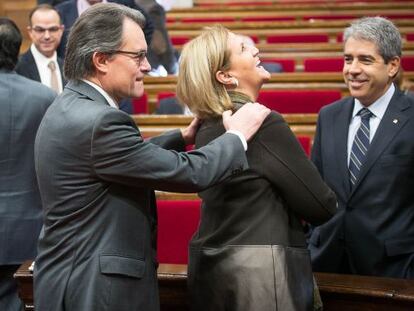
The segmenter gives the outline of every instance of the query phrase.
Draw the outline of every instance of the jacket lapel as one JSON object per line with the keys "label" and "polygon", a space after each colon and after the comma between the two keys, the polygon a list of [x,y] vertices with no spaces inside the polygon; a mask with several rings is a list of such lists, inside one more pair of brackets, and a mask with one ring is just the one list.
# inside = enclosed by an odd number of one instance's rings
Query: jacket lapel
{"label": "jacket lapel", "polygon": [[78,93],[87,97],[96,102],[104,103],[109,106],[109,104],[103,95],[101,94],[94,88],[85,82],[83,81],[74,81],[72,80],[67,83],[66,88],[70,90]]}
{"label": "jacket lapel", "polygon": [[29,48],[27,55],[28,62],[27,63],[28,66],[30,71],[30,75],[32,79],[36,81],[41,82],[40,76],[35,60],[33,55],[30,49]]}
{"label": "jacket lapel", "polygon": [[334,116],[333,121],[332,127],[334,130],[334,144],[337,163],[342,182],[342,186],[345,192],[345,197],[349,196],[350,190],[349,175],[347,161],[347,139],[349,127],[349,124],[352,114],[354,100],[352,97],[348,97],[342,104],[341,108],[338,113]]}
{"label": "jacket lapel", "polygon": [[403,112],[410,107],[410,103],[406,99],[404,95],[397,88],[394,95],[392,98],[376,132],[373,140],[368,151],[366,161],[362,167],[360,173],[360,175],[352,191],[351,196],[356,190],[380,155],[381,155],[387,146],[388,146],[395,136],[403,127],[408,120],[408,118]]}

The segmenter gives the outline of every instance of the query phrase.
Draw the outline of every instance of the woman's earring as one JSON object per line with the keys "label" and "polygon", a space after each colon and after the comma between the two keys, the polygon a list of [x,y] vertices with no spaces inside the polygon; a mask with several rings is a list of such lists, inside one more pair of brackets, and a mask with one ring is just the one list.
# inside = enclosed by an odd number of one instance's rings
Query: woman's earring
{"label": "woman's earring", "polygon": [[233,84],[235,85],[236,89],[239,85],[238,79],[234,78],[233,79]]}

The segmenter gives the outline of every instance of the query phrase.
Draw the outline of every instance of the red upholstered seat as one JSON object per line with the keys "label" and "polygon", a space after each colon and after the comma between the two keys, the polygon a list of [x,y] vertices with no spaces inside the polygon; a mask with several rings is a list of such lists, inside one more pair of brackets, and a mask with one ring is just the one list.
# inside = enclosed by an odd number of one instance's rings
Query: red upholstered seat
{"label": "red upholstered seat", "polygon": [[148,97],[146,93],[144,92],[143,96],[140,98],[133,98],[132,101],[133,110],[133,114],[145,114],[149,113],[148,104]]}
{"label": "red upholstered seat", "polygon": [[336,40],[338,43],[342,43],[343,41],[343,33],[339,33],[336,38]]}
{"label": "red upholstered seat", "polygon": [[182,45],[186,43],[192,39],[188,36],[171,36],[170,38],[173,45]]}
{"label": "red upholstered seat", "polygon": [[297,138],[303,149],[308,156],[310,156],[311,148],[311,138],[308,136],[297,136]]}
{"label": "red upholstered seat", "polygon": [[280,63],[283,69],[283,72],[294,72],[295,70],[295,60],[293,59],[288,59],[270,58],[264,58],[260,60],[263,62],[271,62]]}
{"label": "red upholstered seat", "polygon": [[287,91],[283,90],[267,90],[259,92],[258,102],[280,113],[318,113],[322,107],[335,101],[341,99],[341,94],[340,90],[291,90]]}
{"label": "red upholstered seat", "polygon": [[409,41],[414,41],[414,33],[408,33],[406,36],[406,40]]}
{"label": "red upholstered seat", "polygon": [[336,15],[332,14],[329,14],[325,15],[309,15],[303,16],[303,19],[306,20],[351,20],[353,19],[357,17],[353,15],[342,15],[340,14]]}
{"label": "red upholstered seat", "polygon": [[201,200],[157,200],[158,220],[158,240],[157,238],[158,252],[157,254],[159,263],[182,264],[187,264],[188,260],[188,245],[191,238],[198,226],[200,217],[200,210]]}
{"label": "red upholstered seat", "polygon": [[256,45],[258,42],[259,44],[259,40],[258,36],[254,35],[250,35],[250,37]]}
{"label": "red upholstered seat", "polygon": [[302,34],[280,35],[269,35],[267,38],[267,43],[307,43],[328,42],[329,38],[328,34],[318,34],[314,33],[316,34]]}
{"label": "red upholstered seat", "polygon": [[268,21],[294,21],[295,19],[295,17],[291,16],[252,16],[250,17],[245,17],[241,18],[241,21],[245,22],[249,22]]}
{"label": "red upholstered seat", "polygon": [[159,92],[157,95],[157,100],[158,102],[163,99],[165,98],[174,97],[177,95],[173,92]]}
{"label": "red upholstered seat", "polygon": [[342,72],[344,61],[342,57],[336,57],[332,58],[310,58],[304,59],[304,71],[307,72]]}
{"label": "red upholstered seat", "polygon": [[235,20],[235,18],[231,17],[214,17],[208,18],[197,17],[193,18],[182,18],[181,21],[183,23],[213,23],[230,22],[234,22]]}
{"label": "red upholstered seat", "polygon": [[402,68],[403,66],[404,71],[414,71],[414,56],[403,56],[401,62]]}

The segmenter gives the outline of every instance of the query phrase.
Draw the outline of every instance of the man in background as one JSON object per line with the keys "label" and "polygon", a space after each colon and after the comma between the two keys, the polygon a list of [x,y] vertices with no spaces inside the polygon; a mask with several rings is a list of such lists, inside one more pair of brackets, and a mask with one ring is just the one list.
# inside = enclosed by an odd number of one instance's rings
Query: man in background
{"label": "man in background", "polygon": [[344,31],[344,63],[343,74],[351,96],[325,107],[320,111],[312,154],[312,158],[324,179],[337,196],[339,205],[337,214],[328,222],[314,229],[311,236],[309,245],[314,270],[324,272],[369,275],[402,278],[414,278],[414,100],[400,91],[392,82],[399,71],[402,45],[400,33],[393,23],[381,17],[370,17],[355,21]]}
{"label": "man in background", "polygon": [[37,129],[46,110],[55,98],[56,94],[44,85],[16,74],[13,70],[17,61],[22,38],[17,26],[10,20],[5,18],[0,18],[0,147],[0,305],[0,311],[22,311],[22,305],[17,293],[17,285],[13,276],[20,264],[29,259],[34,259],[36,255],[37,240],[42,224],[42,209],[34,167],[34,142]]}
{"label": "man in background", "polygon": [[60,42],[65,27],[62,25],[59,13],[51,6],[47,4],[36,6],[29,14],[29,26],[27,27],[28,33],[32,43],[29,49],[20,58],[16,67],[16,72],[32,80],[38,81],[51,88],[57,93],[61,93],[64,85],[63,73],[63,60],[57,56],[56,50]]}
{"label": "man in background", "polygon": [[43,311],[94,311],[98,310],[115,311],[159,311],[156,251],[157,220],[154,190],[196,192],[237,173],[248,167],[245,151],[247,147],[246,141],[255,133],[270,110],[258,104],[247,104],[233,115],[228,111],[223,113],[223,122],[230,133],[226,133],[206,147],[189,153],[184,153],[185,145],[193,144],[198,121],[193,121],[187,129],[168,132],[149,141],[144,141],[133,119],[118,109],[118,104],[124,97],[139,97],[144,93],[143,78],[151,68],[146,57],[147,47],[143,31],[145,19],[139,11],[121,5],[108,3],[94,5],[82,14],[72,28],[68,41],[64,70],[69,81],[64,91],[48,110],[40,125],[35,144],[36,171],[44,210],[44,233],[39,241],[39,251],[34,270],[34,293],[35,309]]}

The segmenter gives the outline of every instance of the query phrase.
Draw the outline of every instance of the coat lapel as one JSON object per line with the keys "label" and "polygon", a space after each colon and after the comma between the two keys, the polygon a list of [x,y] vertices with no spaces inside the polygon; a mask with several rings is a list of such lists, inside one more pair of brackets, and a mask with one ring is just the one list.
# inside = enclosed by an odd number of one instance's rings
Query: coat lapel
{"label": "coat lapel", "polygon": [[345,192],[345,197],[349,196],[350,190],[349,175],[347,161],[347,139],[349,127],[349,124],[352,114],[354,100],[352,97],[348,97],[342,104],[341,108],[338,113],[334,116],[333,121],[332,127],[334,130],[334,142],[336,158],[338,162],[337,164],[341,178],[342,182],[342,186]]}
{"label": "coat lapel", "polygon": [[27,53],[27,57],[28,61],[27,64],[30,69],[30,74],[33,80],[41,82],[40,76],[35,60],[33,55],[30,49],[29,49]]}
{"label": "coat lapel", "polygon": [[393,96],[376,132],[373,140],[368,151],[366,161],[362,167],[360,173],[360,175],[352,191],[351,196],[356,190],[367,174],[373,165],[393,139],[397,133],[401,130],[408,120],[408,116],[403,112],[410,107],[410,103],[406,99],[404,95],[400,91],[396,89],[394,96]]}
{"label": "coat lapel", "polygon": [[76,81],[70,80],[67,84],[66,88],[85,96],[96,102],[104,103],[108,105],[109,107],[109,104],[103,95],[101,94],[94,88],[85,82],[83,81]]}

